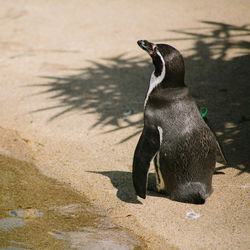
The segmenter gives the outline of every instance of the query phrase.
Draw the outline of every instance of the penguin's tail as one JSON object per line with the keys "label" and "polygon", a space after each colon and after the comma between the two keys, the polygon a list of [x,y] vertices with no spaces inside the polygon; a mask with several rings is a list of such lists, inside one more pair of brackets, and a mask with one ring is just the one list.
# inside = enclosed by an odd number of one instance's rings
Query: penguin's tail
{"label": "penguin's tail", "polygon": [[181,202],[187,203],[200,204],[204,204],[207,197],[212,193],[212,189],[210,187],[210,191],[208,192],[205,184],[198,182],[189,182],[187,183],[182,185],[177,188],[179,189],[170,194],[170,199]]}

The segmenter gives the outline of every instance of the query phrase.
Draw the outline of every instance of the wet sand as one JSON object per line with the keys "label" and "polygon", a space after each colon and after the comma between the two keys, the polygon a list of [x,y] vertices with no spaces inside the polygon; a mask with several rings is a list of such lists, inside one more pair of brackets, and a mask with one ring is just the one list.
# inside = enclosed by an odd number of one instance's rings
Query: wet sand
{"label": "wet sand", "polygon": [[16,160],[0,155],[0,241],[0,249],[16,248],[21,249],[139,249],[143,249],[144,245],[142,241],[136,238],[136,236],[114,224],[111,219],[101,214],[101,211],[96,211],[92,208],[84,195],[76,192],[70,187],[55,180],[42,175],[35,166],[26,162]]}

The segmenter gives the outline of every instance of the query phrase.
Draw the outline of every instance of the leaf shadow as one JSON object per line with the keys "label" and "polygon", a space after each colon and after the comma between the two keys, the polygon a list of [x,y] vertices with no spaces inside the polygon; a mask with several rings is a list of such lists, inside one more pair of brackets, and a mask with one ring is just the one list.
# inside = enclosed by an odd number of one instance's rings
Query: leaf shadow
{"label": "leaf shadow", "polygon": [[[250,172],[250,159],[249,155],[250,147],[250,135],[249,131],[250,123],[250,90],[249,86],[250,72],[250,31],[249,24],[239,26],[223,23],[203,20],[199,22],[205,27],[171,30],[173,34],[184,35],[180,38],[164,39],[164,43],[173,43],[178,41],[193,40],[193,46],[188,51],[183,51],[186,68],[186,83],[199,105],[208,107],[208,117],[219,139],[224,146],[224,150],[231,166],[240,170],[240,174],[244,172]],[[78,74],[57,77],[53,76],[42,76],[49,81],[38,86],[45,89],[40,94],[51,94],[49,98],[57,101],[57,105],[36,110],[32,112],[40,112],[53,109],[56,113],[50,118],[50,122],[68,113],[80,110],[84,113],[96,114],[98,118],[90,129],[100,126],[113,125],[117,131],[132,127],[136,129],[134,133],[123,139],[121,144],[141,132],[143,123],[141,119],[135,121],[125,114],[129,111],[132,115],[141,114],[143,110],[143,101],[145,96],[152,67],[150,60],[137,57],[129,57],[124,53],[115,57],[105,58],[97,62],[91,61],[89,67],[78,69]]]}

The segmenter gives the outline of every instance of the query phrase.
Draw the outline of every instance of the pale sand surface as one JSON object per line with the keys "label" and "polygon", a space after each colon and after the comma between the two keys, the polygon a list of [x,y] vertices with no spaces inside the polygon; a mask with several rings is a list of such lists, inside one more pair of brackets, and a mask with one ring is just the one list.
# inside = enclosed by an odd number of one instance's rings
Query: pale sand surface
{"label": "pale sand surface", "polygon": [[[249,182],[249,125],[249,92],[250,4],[249,0],[233,1],[147,1],[103,1],[64,1],[21,0],[9,1],[0,0],[0,10],[0,152],[19,159],[35,163],[43,173],[69,184],[87,196],[94,208],[102,209],[108,216],[114,217],[115,221],[143,238],[151,249],[169,249],[173,247],[183,249],[250,249]],[[150,192],[145,200],[137,199],[134,193],[131,180],[131,167],[134,150],[142,128],[143,102],[152,69],[149,58],[135,43],[140,39],[168,43],[177,48],[183,53],[186,66],[186,83],[201,105],[208,107],[208,117],[225,149],[231,167],[219,167],[224,174],[215,175],[213,180],[214,192],[204,205],[199,206],[174,202]],[[193,211],[201,216],[196,219],[186,218],[187,211]],[[126,117],[127,110],[132,114]]]}

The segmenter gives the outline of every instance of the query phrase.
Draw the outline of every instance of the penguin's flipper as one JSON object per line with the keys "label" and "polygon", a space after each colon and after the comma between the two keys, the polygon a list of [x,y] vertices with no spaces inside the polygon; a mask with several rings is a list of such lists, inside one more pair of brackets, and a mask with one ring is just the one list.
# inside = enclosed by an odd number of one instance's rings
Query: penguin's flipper
{"label": "penguin's flipper", "polygon": [[209,127],[215,138],[216,139],[217,149],[219,153],[222,158],[222,159],[227,166],[228,162],[225,156],[224,150],[223,149],[214,131],[209,123],[208,119],[209,118],[205,117],[203,118],[208,127]]}
{"label": "penguin's flipper", "polygon": [[142,134],[136,147],[136,148],[133,161],[133,169],[132,174],[134,187],[137,195],[144,199],[146,198],[147,178],[151,160],[152,160],[156,153],[159,149],[160,145],[160,141],[158,129],[154,126],[144,126],[144,128]]}

